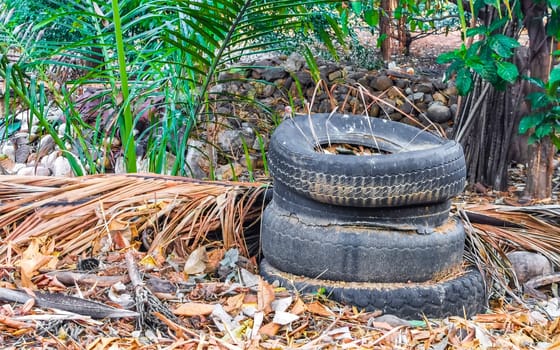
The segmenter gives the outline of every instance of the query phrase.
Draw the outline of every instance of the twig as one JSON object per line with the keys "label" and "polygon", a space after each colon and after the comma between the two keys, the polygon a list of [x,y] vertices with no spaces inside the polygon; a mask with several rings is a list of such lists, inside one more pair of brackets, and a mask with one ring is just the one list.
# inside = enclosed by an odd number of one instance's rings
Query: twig
{"label": "twig", "polygon": [[324,338],[329,331],[333,329],[335,325],[339,322],[345,310],[342,310],[338,315],[334,321],[323,331],[321,335],[311,341],[301,348],[302,349],[315,349],[316,347],[315,345],[322,339]]}
{"label": "twig", "polygon": [[88,273],[79,273],[68,271],[54,271],[47,273],[47,275],[55,278],[62,283],[67,286],[76,284],[88,284],[92,285],[94,284],[100,287],[109,287],[119,282],[126,283],[128,278],[125,276],[98,276],[94,274]]}
{"label": "twig", "polygon": [[118,309],[101,303],[74,297],[58,293],[49,293],[36,291],[31,295],[23,291],[4,288],[0,288],[0,299],[11,302],[25,303],[30,299],[34,300],[35,304],[40,307],[57,309],[72,312],[77,314],[99,319],[104,318],[111,318],[134,317],[139,315],[135,312],[122,309]]}

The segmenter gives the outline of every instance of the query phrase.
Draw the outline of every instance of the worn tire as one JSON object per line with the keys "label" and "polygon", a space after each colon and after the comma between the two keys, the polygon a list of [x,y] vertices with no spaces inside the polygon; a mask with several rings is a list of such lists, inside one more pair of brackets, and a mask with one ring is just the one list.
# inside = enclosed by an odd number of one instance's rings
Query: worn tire
{"label": "worn tire", "polygon": [[324,289],[326,295],[331,299],[346,304],[354,305],[367,311],[379,310],[386,314],[391,314],[406,319],[421,319],[425,316],[429,318],[443,318],[449,316],[465,316],[470,317],[482,311],[487,303],[484,281],[479,271],[472,269],[455,278],[437,282],[394,284],[358,283],[337,282],[307,278],[283,272],[263,260],[260,265],[260,272],[264,279],[271,283],[276,281],[282,286],[303,293],[317,293],[320,289]]}
{"label": "worn tire", "polygon": [[442,225],[449,219],[449,212],[451,204],[451,200],[439,203],[426,204],[402,207],[380,208],[372,208],[339,206],[317,202],[292,190],[278,182],[273,187],[273,198],[278,207],[292,213],[327,220],[333,224],[340,225],[385,227],[400,230],[414,230],[422,234],[430,234],[435,227]]}
{"label": "worn tire", "polygon": [[[268,156],[269,167],[274,181],[282,184],[296,192],[320,202],[342,206],[365,207],[393,207],[445,202],[461,192],[465,186],[466,170],[464,157],[461,145],[455,141],[442,139],[429,132],[418,129],[408,125],[383,119],[354,115],[332,114],[314,114],[309,117],[299,116],[285,121],[278,126],[271,137]],[[330,143],[357,144],[381,150],[390,154],[364,156],[332,155],[316,152],[316,146]]]}
{"label": "worn tire", "polygon": [[402,231],[360,226],[343,226],[334,224],[328,220],[291,213],[278,207],[274,200],[265,208],[261,223],[261,237],[263,254],[270,264],[287,272],[308,277],[342,281],[369,282],[419,282],[428,280],[461,264],[464,250],[465,233],[461,222],[451,218],[448,223],[436,228],[430,235],[421,235],[413,231]]}

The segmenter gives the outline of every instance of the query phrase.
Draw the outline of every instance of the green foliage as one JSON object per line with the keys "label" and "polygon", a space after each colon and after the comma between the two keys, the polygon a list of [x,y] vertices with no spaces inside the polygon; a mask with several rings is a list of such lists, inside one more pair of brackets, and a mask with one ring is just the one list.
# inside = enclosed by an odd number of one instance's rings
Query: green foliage
{"label": "green foliage", "polygon": [[[459,27],[459,18],[458,9],[456,5],[446,0],[426,1],[405,0],[397,2],[397,6],[394,10],[392,15],[395,22],[394,27],[398,25],[398,21],[403,19],[406,24],[406,30],[410,32],[418,32],[423,33],[439,31],[447,32],[455,29]],[[357,0],[351,1],[349,7],[340,4],[338,10],[343,18],[351,18],[356,17],[368,26],[373,31],[379,31],[380,18],[385,15],[381,0]],[[355,21],[346,21],[341,23],[345,31],[351,31],[350,25],[355,24]],[[379,33],[377,46],[380,46],[382,41],[388,38],[389,33]]]}
{"label": "green foliage", "polygon": [[[14,30],[18,25],[25,24],[37,23],[56,14],[59,7],[48,1],[26,0],[3,0],[5,6],[13,11],[11,19],[8,24],[9,30]],[[72,28],[72,24],[70,20],[61,20],[53,23],[48,30],[43,32],[39,40],[45,43],[51,41],[67,42],[74,41],[79,39],[79,33]]]}
{"label": "green foliage", "polygon": [[13,10],[9,10],[4,6],[0,6],[0,13],[0,70],[0,77],[6,88],[4,99],[5,103],[5,112],[2,125],[5,131],[0,136],[2,141],[15,130],[19,121],[14,119],[11,101],[16,100],[28,108],[30,112],[30,119],[27,124],[32,125],[32,120],[36,118],[45,132],[51,134],[55,142],[69,162],[75,174],[84,175],[83,167],[80,163],[79,156],[68,151],[66,146],[65,139],[60,137],[47,118],[48,107],[46,81],[49,80],[39,57],[48,47],[41,41],[42,33],[32,30],[27,23],[13,25]]}
{"label": "green foliage", "polygon": [[[70,142],[90,173],[103,172],[106,166],[98,157],[107,150],[103,140],[119,137],[124,147],[126,171],[136,171],[136,149],[141,141],[146,140],[145,151],[151,171],[188,175],[189,170],[185,160],[189,139],[199,123],[214,119],[212,106],[216,101],[236,103],[242,99],[246,102],[253,103],[251,96],[232,96],[212,88],[231,79],[231,73],[239,60],[256,54],[288,49],[291,43],[284,36],[304,35],[319,38],[332,54],[336,52],[331,36],[342,43],[345,35],[334,18],[323,15],[318,6],[333,5],[335,1],[305,1],[295,3],[283,0],[207,0],[126,0],[106,2],[101,0],[81,1],[49,0],[49,6],[58,9],[53,16],[27,27],[34,35],[49,30],[61,23],[67,23],[78,39],[74,42],[49,42],[49,50],[39,55],[29,55],[20,65],[22,76],[18,84],[25,86],[29,84],[29,76],[40,74],[42,81],[53,82],[43,73],[38,73],[37,68],[57,66],[66,69],[79,69],[80,77],[58,90],[51,83],[47,90],[55,95],[54,100],[65,113],[67,120],[67,133],[61,143]],[[94,106],[88,110],[95,122],[93,127],[83,122],[81,105],[75,102],[75,92],[92,84],[103,84],[107,89],[89,97],[86,103]],[[9,43],[1,49],[4,54],[14,47]],[[312,51],[306,48],[308,62],[312,62]],[[0,69],[6,72],[9,64]],[[135,129],[140,131],[139,135],[133,134]],[[23,104],[29,105],[29,97]],[[157,113],[149,112],[156,107]],[[158,104],[147,108],[141,106]],[[143,129],[139,124],[148,124]]]}
{"label": "green foliage", "polygon": [[449,64],[446,74],[448,78],[456,74],[456,81],[458,90],[461,95],[466,95],[471,91],[474,74],[478,74],[498,89],[504,89],[508,83],[516,81],[519,76],[519,72],[516,65],[508,61],[513,57],[514,49],[520,46],[517,40],[497,32],[501,27],[505,25],[508,19],[506,16],[501,19],[497,20],[488,26],[481,26],[470,28],[465,31],[467,37],[473,37],[480,34],[481,39],[475,42],[468,48],[464,45],[459,49],[441,54],[436,61],[441,64]]}
{"label": "green foliage", "polygon": [[531,109],[531,113],[521,119],[519,126],[519,133],[524,134],[530,132],[529,143],[539,142],[546,137],[550,137],[556,147],[560,150],[560,139],[557,134],[560,134],[560,65],[556,65],[552,70],[547,82],[534,78],[526,78],[533,84],[540,88],[540,91],[532,92],[527,96]]}
{"label": "green foliage", "polygon": [[[463,31],[466,38],[481,36],[481,40],[475,41],[468,49],[464,44],[460,49],[440,55],[437,63],[449,64],[447,71],[448,78],[456,73],[456,82],[459,93],[465,95],[471,92],[474,73],[479,75],[498,89],[504,89],[508,83],[513,83],[519,78],[519,72],[515,64],[510,62],[516,48],[520,46],[519,42],[515,39],[500,33],[500,29],[509,21],[523,18],[518,1],[512,9],[508,1],[480,1],[470,1],[471,12],[477,13],[485,5],[495,6],[499,13],[499,19],[495,20],[488,26],[481,26],[465,29],[466,22],[463,22]],[[530,104],[531,113],[520,120],[518,132],[522,134],[530,133],[529,143],[541,141],[544,137],[550,137],[556,147],[560,149],[560,139],[557,135],[560,131],[560,65],[552,68],[547,82],[534,78],[525,78],[541,90],[529,94],[526,98]],[[547,35],[558,40],[560,36],[560,21],[558,0],[547,0],[548,11],[547,26]],[[501,14],[502,4],[507,10],[509,15]],[[551,54],[557,56],[560,52],[556,51]]]}

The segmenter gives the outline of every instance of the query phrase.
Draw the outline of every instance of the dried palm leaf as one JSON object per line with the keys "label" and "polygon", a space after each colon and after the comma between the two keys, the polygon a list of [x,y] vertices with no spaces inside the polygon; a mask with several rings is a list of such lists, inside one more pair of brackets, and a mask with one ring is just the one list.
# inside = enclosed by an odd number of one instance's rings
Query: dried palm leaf
{"label": "dried palm leaf", "polygon": [[244,236],[245,222],[258,221],[265,189],[261,183],[207,182],[184,178],[145,174],[128,174],[124,175],[103,175],[75,178],[27,177],[3,176],[0,180],[0,217],[1,237],[4,243],[0,247],[0,261],[10,260],[13,254],[23,250],[34,237],[47,237],[48,241],[55,242],[59,254],[79,254],[89,249],[93,255],[115,247],[115,239],[118,234],[130,237],[130,243],[135,239],[152,238],[147,248],[152,254],[163,254],[172,245],[178,254],[185,254],[204,242],[210,232],[216,231],[221,234],[225,248],[238,247],[243,255],[249,255]]}
{"label": "dried palm leaf", "polygon": [[516,250],[526,250],[539,253],[547,257],[556,267],[560,267],[560,229],[557,224],[560,220],[560,206],[547,206],[515,207],[485,204],[486,205],[472,205],[457,209],[465,224],[467,235],[467,258],[484,269],[487,275],[487,281],[491,281],[491,292],[502,294],[504,291],[518,301],[521,301],[509,286],[513,283],[519,292],[521,290],[506,254]]}

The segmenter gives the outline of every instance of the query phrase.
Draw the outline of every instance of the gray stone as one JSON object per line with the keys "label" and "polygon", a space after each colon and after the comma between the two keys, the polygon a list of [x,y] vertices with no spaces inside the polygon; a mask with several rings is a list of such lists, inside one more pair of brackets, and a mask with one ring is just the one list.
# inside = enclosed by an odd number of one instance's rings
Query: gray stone
{"label": "gray stone", "polygon": [[240,130],[231,130],[228,129],[218,132],[217,139],[217,143],[220,148],[224,151],[229,153],[230,152],[234,153],[242,150],[242,145],[241,138],[242,134]]}
{"label": "gray stone", "polygon": [[457,104],[453,104],[448,107],[450,107],[450,111],[452,116],[452,118],[455,122],[457,115],[458,110],[458,106]]}
{"label": "gray stone", "polygon": [[245,122],[243,122],[240,131],[244,141],[247,146],[247,147],[251,147],[255,140],[256,136],[255,137],[255,132],[253,128],[249,123]]}
{"label": "gray stone", "polygon": [[50,176],[51,174],[50,170],[42,165],[37,165],[39,166],[29,166],[22,168],[17,171],[17,175],[24,176]]}
{"label": "gray stone", "polygon": [[302,86],[306,86],[312,84],[313,84],[313,79],[310,73],[306,71],[299,71],[295,73],[295,77],[297,78],[299,82]]}
{"label": "gray stone", "polygon": [[431,94],[433,90],[433,86],[431,82],[422,82],[424,83],[420,83],[414,86],[413,89],[416,92],[420,92],[427,93]]}
{"label": "gray stone", "polygon": [[29,134],[21,132],[16,134],[14,138],[15,148],[15,163],[26,163],[29,156],[32,152],[32,148],[29,144]]}
{"label": "gray stone", "polygon": [[319,105],[318,110],[321,113],[326,113],[331,112],[333,108],[332,107],[330,102],[328,99],[324,98],[325,99],[322,99]]}
{"label": "gray stone", "polygon": [[284,69],[289,72],[297,72],[301,70],[305,64],[305,59],[301,54],[294,52],[293,53],[289,55],[285,62],[283,64]]}
{"label": "gray stone", "polygon": [[533,278],[549,274],[553,272],[552,266],[549,260],[544,256],[537,253],[526,251],[515,251],[507,254],[506,255],[510,262],[520,284],[522,284]]}
{"label": "gray stone", "polygon": [[64,112],[59,108],[55,106],[51,106],[48,110],[46,118],[51,122],[56,122],[60,120],[64,120]]}
{"label": "gray stone", "polygon": [[279,79],[285,78],[287,75],[287,73],[283,67],[269,67],[262,72],[262,78],[267,81],[272,82]]}
{"label": "gray stone", "polygon": [[432,82],[433,85],[436,90],[443,90],[447,88],[447,83],[442,81],[441,79],[433,79]]}
{"label": "gray stone", "polygon": [[348,77],[350,79],[356,80],[357,81],[364,77],[364,73],[362,72],[349,72]]}
{"label": "gray stone", "polygon": [[405,114],[409,114],[413,111],[413,107],[412,105],[409,101],[405,101],[405,102],[401,107],[400,105],[401,112],[402,110]]}
{"label": "gray stone", "polygon": [[408,98],[415,102],[419,101],[423,101],[424,99],[424,93],[422,92],[418,92],[414,93]]}
{"label": "gray stone", "polygon": [[274,85],[266,84],[260,92],[261,92],[260,96],[263,98],[266,98],[272,96],[276,89],[276,88]]}
{"label": "gray stone", "polygon": [[388,115],[396,111],[395,110],[394,108],[396,105],[395,101],[387,98],[386,98],[382,100],[386,103],[380,102],[379,101],[379,105],[381,109],[383,112],[381,115],[382,117]]}
{"label": "gray stone", "polygon": [[343,74],[342,70],[338,70],[328,74],[328,80],[332,82],[343,77]]}
{"label": "gray stone", "polygon": [[39,152],[42,154],[49,154],[53,151],[54,151],[56,145],[54,140],[52,136],[47,134],[48,135],[43,136],[40,141],[39,144]]}
{"label": "gray stone", "polygon": [[449,121],[451,118],[451,113],[450,108],[440,103],[436,102],[435,102],[428,107],[427,113],[427,117],[433,122],[439,123],[443,123]]}
{"label": "gray stone", "polygon": [[383,75],[372,80],[371,87],[376,90],[380,91],[384,91],[393,86],[394,85],[392,79],[387,76]]}
{"label": "gray stone", "polygon": [[189,140],[186,158],[185,170],[194,178],[202,179],[207,176],[206,172],[202,169],[202,165],[207,162],[204,154],[202,150],[204,146],[203,142],[196,140]]}
{"label": "gray stone", "polygon": [[407,88],[410,82],[409,80],[403,79],[396,79],[395,84],[395,85],[401,89],[403,89]]}
{"label": "gray stone", "polygon": [[73,176],[73,172],[69,162],[68,159],[62,156],[58,156],[55,160],[54,162],[52,171],[54,176],[67,177]]}

